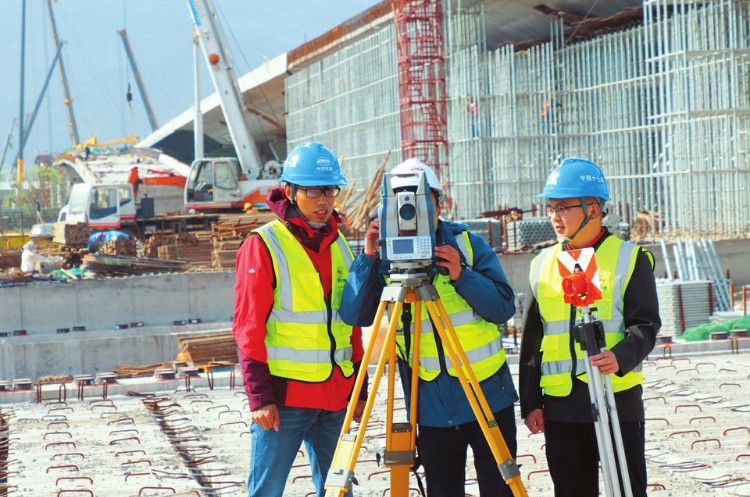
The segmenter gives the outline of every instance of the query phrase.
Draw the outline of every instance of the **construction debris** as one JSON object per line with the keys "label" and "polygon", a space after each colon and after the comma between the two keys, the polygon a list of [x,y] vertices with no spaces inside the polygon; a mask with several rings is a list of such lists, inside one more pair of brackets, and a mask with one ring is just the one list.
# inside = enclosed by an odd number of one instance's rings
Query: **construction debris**
{"label": "construction debris", "polygon": [[187,270],[188,266],[185,261],[181,261],[127,257],[102,254],[88,254],[83,257],[83,262],[82,266],[101,275],[116,276],[139,274],[170,272],[179,272]]}

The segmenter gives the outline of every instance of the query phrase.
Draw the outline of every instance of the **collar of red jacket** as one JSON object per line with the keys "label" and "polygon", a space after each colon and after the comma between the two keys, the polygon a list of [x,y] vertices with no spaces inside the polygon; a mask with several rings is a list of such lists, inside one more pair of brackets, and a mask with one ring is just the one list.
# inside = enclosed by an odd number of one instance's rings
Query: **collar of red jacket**
{"label": "collar of red jacket", "polygon": [[[607,227],[602,227],[598,235],[585,247],[578,247],[581,248],[585,248],[592,247],[596,248],[601,241],[603,239],[604,235],[608,233]],[[566,250],[574,250],[577,249],[573,247],[569,244],[566,244]]]}
{"label": "collar of red jacket", "polygon": [[339,216],[335,209],[327,224],[319,229],[312,228],[286,196],[282,188],[275,188],[268,194],[266,202],[270,208],[303,245],[316,252],[330,245],[335,240],[338,233]]}

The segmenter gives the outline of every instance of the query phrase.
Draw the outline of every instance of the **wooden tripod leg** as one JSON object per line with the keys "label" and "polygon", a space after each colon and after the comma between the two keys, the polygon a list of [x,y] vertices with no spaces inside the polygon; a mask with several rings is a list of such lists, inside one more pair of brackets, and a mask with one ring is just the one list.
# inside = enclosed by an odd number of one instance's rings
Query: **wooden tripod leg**
{"label": "wooden tripod leg", "polygon": [[497,463],[502,476],[511,489],[515,497],[528,497],[523,485],[518,467],[509,450],[481,388],[463,348],[458,339],[448,314],[436,293],[429,300],[425,298],[425,303],[440,338],[457,374],[460,383]]}
{"label": "wooden tripod leg", "polygon": [[[367,400],[362,418],[356,435],[350,434],[351,424],[359,396],[362,390],[367,369],[377,336],[376,336],[388,303],[383,299],[378,308],[373,326],[374,331],[366,349],[350,400],[342,430],[325,483],[326,497],[343,497],[351,488],[354,477],[354,471],[371,413],[373,408],[381,377],[385,368],[385,362],[391,353],[395,353],[395,339],[398,320],[392,320],[389,325],[373,379],[371,392]],[[396,302],[393,309],[399,316],[403,306],[403,302]]]}

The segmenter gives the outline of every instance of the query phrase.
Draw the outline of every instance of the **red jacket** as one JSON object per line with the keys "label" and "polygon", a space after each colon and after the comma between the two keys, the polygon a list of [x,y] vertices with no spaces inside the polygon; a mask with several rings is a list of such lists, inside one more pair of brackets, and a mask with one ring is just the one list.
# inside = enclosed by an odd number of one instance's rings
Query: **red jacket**
{"label": "red jacket", "polygon": [[[270,404],[280,406],[310,408],[337,411],[345,408],[352,390],[356,375],[346,378],[338,366],[334,366],[332,375],[325,382],[311,383],[272,376],[267,365],[266,332],[266,321],[273,307],[275,282],[272,260],[268,249],[259,235],[253,234],[244,241],[237,254],[233,331],[238,350],[246,392],[251,410]],[[286,197],[281,189],[277,188],[268,194],[267,203],[301,243],[317,270],[326,294],[326,300],[330,301],[331,281],[331,262],[330,247],[338,237],[339,218],[335,210],[328,224],[319,230],[312,229]],[[352,332],[351,341],[353,352],[352,360],[357,371],[363,356],[361,328],[355,327]]]}

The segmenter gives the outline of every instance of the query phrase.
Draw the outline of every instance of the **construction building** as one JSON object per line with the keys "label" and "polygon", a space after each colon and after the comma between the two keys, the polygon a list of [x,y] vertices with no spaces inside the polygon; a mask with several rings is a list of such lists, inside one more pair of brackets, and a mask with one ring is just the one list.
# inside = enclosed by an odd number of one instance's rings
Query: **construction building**
{"label": "construction building", "polygon": [[[288,54],[286,89],[286,135],[289,148],[305,140],[320,140],[343,157],[345,174],[361,191],[370,183],[373,171],[390,150],[389,168],[416,152],[402,153],[403,128],[414,124],[422,158],[436,165],[452,202],[448,205],[453,219],[474,219],[482,213],[516,207],[533,215],[540,211],[533,196],[541,191],[550,169],[563,157],[578,156],[597,161],[608,177],[612,198],[610,214],[632,226],[641,210],[652,227],[649,239],[680,237],[745,238],[749,234],[750,190],[750,86],[750,2],[737,0],[612,2],[571,1],[547,2],[484,0],[442,3],[442,10],[424,8],[401,22],[393,16],[401,4],[440,4],[436,2],[384,2],[336,29]],[[411,106],[410,121],[404,121],[404,104]]]}
{"label": "construction building", "polygon": [[[565,156],[580,156],[597,162],[607,175],[612,195],[610,223],[626,223],[637,228],[635,235],[646,241],[681,237],[747,238],[750,201],[749,110],[750,2],[741,0],[629,0],[589,1],[483,0],[414,2],[385,0],[346,22],[240,78],[252,122],[250,126],[263,155],[283,160],[286,150],[305,140],[321,140],[344,159],[344,171],[358,191],[364,191],[389,150],[388,168],[415,154],[436,167],[448,191],[447,217],[463,220],[515,208],[532,218],[541,212],[532,195],[541,191],[549,171]],[[188,162],[192,143],[192,111],[187,111],[144,141]],[[225,130],[215,100],[204,100],[206,146],[220,146]]]}

